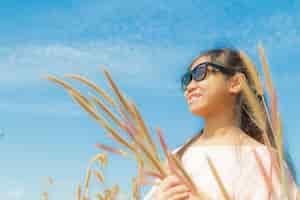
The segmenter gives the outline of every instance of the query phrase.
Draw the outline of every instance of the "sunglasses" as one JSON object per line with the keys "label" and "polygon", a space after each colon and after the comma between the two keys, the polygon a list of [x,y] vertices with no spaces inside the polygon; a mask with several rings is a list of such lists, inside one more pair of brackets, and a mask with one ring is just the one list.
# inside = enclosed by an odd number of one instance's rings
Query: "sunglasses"
{"label": "sunglasses", "polygon": [[236,74],[234,73],[238,71],[237,70],[219,65],[214,63],[208,62],[203,62],[205,63],[201,63],[195,67],[192,71],[189,71],[184,74],[181,79],[181,86],[183,91],[184,91],[188,88],[187,87],[192,80],[199,81],[204,80],[207,74],[208,68],[208,66],[210,66],[214,68],[214,69],[223,73],[227,75],[231,75]]}

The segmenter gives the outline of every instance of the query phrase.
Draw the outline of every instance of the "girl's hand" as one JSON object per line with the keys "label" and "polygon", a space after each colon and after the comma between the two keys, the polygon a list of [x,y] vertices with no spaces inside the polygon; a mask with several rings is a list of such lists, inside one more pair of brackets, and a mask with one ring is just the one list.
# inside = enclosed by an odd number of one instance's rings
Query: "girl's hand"
{"label": "girl's hand", "polygon": [[[188,199],[189,200],[199,200],[199,197],[192,195],[190,195]],[[209,198],[205,197],[206,200],[209,200],[207,199]],[[202,198],[201,197],[201,199],[202,199]]]}
{"label": "girl's hand", "polygon": [[180,182],[180,181],[177,177],[173,175],[169,175],[159,183],[158,187],[153,196],[153,199],[158,200],[188,200],[189,198],[190,192],[188,188]]}

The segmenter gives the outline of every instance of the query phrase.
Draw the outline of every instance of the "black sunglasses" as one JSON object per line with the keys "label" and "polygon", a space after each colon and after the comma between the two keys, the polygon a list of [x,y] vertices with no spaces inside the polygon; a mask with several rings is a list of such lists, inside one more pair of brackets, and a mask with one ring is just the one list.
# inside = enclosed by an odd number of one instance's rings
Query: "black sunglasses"
{"label": "black sunglasses", "polygon": [[235,74],[238,70],[237,70],[219,65],[214,63],[208,62],[203,62],[205,63],[201,63],[195,67],[192,71],[189,71],[184,74],[181,79],[181,86],[183,91],[184,91],[188,88],[187,87],[192,80],[199,81],[204,80],[207,74],[208,66],[210,66],[219,71],[227,75],[231,75]]}

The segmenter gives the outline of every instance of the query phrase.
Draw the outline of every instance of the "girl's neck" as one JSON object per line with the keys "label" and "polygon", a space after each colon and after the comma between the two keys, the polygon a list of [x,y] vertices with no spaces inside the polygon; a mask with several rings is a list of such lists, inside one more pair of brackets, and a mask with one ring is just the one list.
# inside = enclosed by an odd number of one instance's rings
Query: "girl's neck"
{"label": "girl's neck", "polygon": [[233,113],[233,109],[229,108],[225,109],[221,112],[212,116],[208,116],[204,118],[205,125],[204,126],[203,132],[199,138],[199,142],[210,143],[220,143],[229,144],[233,143],[234,138],[238,138],[236,137],[241,135],[241,131],[239,128],[239,122],[238,118],[234,112]]}

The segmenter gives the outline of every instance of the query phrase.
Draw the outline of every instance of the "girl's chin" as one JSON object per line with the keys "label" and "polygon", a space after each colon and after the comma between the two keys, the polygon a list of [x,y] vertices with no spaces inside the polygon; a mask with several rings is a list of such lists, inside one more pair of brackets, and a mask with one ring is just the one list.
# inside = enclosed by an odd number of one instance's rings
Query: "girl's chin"
{"label": "girl's chin", "polygon": [[194,115],[201,116],[203,116],[205,114],[205,110],[207,110],[202,106],[204,105],[200,105],[196,103],[192,104],[190,104],[189,107],[190,112]]}
{"label": "girl's chin", "polygon": [[205,106],[203,102],[204,101],[197,101],[189,103],[188,104],[189,108],[192,109],[203,109]]}

